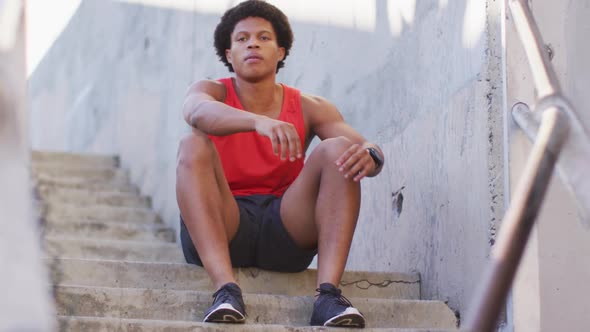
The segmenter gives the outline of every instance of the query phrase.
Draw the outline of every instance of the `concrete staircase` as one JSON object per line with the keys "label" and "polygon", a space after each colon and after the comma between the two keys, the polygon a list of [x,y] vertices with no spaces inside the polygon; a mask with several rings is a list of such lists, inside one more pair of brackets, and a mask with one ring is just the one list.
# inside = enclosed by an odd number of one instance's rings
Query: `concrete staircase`
{"label": "concrete staircase", "polygon": [[[150,208],[150,200],[139,195],[137,188],[130,183],[126,172],[118,167],[117,157],[40,152],[33,152],[32,170],[40,218],[44,231],[44,250],[51,275],[60,331],[276,331],[313,331],[326,329],[308,327],[314,295],[316,270],[310,270],[297,274],[283,274],[254,269],[236,269],[235,273],[243,290],[248,313],[247,324],[238,326],[201,323],[203,312],[211,303],[213,289],[204,270],[185,263],[173,229],[166,226]],[[340,286],[344,293],[367,318],[368,330],[381,331],[417,331],[454,330],[457,323],[454,313],[442,302],[420,300],[420,282],[418,274],[346,272]]]}

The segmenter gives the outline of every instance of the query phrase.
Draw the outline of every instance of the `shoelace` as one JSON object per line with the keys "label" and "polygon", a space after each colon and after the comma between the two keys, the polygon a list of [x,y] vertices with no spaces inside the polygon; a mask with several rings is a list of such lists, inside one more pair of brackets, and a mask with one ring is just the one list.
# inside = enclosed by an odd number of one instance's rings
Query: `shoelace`
{"label": "shoelace", "polygon": [[222,301],[225,301],[229,299],[231,293],[234,297],[239,297],[240,293],[228,287],[222,287],[213,294],[212,296],[214,299],[214,301],[218,301],[217,300],[218,295]]}
{"label": "shoelace", "polygon": [[340,293],[343,292],[339,289],[325,289],[317,288],[316,291],[317,292],[316,297],[318,297],[322,295],[328,295],[332,296],[336,298],[338,303],[345,306],[350,307],[352,307],[352,303],[345,297]]}

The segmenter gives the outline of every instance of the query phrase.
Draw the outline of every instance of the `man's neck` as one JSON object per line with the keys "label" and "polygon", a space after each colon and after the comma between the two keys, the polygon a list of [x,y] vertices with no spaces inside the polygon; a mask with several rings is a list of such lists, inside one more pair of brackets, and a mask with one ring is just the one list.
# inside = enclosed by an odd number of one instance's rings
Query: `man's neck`
{"label": "man's neck", "polygon": [[236,92],[239,97],[243,107],[248,111],[261,114],[261,113],[274,112],[276,111],[277,101],[280,109],[280,102],[279,102],[282,96],[282,89],[276,84],[274,75],[272,78],[267,79],[257,82],[249,82],[236,76],[235,83]]}

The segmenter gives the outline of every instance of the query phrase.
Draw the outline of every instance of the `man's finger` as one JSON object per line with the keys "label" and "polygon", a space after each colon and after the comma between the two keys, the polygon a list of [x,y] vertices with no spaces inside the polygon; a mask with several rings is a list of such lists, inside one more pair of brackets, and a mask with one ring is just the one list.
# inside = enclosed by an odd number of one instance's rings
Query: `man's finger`
{"label": "man's finger", "polygon": [[296,145],[296,158],[302,158],[303,156],[301,142],[299,135],[297,135],[296,140],[295,147]]}
{"label": "man's finger", "polygon": [[271,142],[273,153],[278,156],[278,147],[279,141],[277,137],[277,134],[273,131],[270,137],[269,137]]}
{"label": "man's finger", "polygon": [[286,158],[287,152],[289,148],[289,141],[287,137],[283,131],[279,131],[278,134],[278,136],[280,144],[281,149],[280,154],[280,158],[281,160],[285,160]]}
{"label": "man's finger", "polygon": [[[350,147],[336,160],[336,164],[337,166],[343,166],[346,161],[353,155],[356,150],[357,150],[358,146],[359,145],[355,144]],[[341,171],[342,170],[344,169],[341,167]]]}
{"label": "man's finger", "polygon": [[356,182],[360,181],[362,179],[369,174],[369,172],[368,168],[365,168],[355,176],[353,180]]}
{"label": "man's finger", "polygon": [[341,167],[338,169],[342,172],[347,173],[351,167],[364,157],[363,151],[362,150],[358,151],[358,144],[355,148],[355,151],[343,162]]}
{"label": "man's finger", "polygon": [[288,137],[289,145],[289,160],[294,162],[298,154],[297,147],[297,143],[299,139],[296,133],[289,133],[287,137]]}
{"label": "man's finger", "polygon": [[[353,178],[357,174],[366,168],[367,161],[362,158],[359,158],[355,163],[351,165],[350,170],[346,171],[344,177],[347,178]],[[352,159],[351,157],[349,160]],[[353,156],[356,157],[356,156],[357,155]]]}

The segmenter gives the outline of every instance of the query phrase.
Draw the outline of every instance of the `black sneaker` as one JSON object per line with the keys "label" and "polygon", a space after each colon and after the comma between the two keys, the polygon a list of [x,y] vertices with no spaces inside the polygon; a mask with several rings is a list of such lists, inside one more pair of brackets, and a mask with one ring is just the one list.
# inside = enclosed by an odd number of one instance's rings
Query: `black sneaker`
{"label": "black sneaker", "polygon": [[319,294],[315,302],[310,324],[314,326],[346,327],[351,328],[365,328],[365,317],[355,308],[354,308],[348,299],[341,295],[341,290],[329,283],[324,283],[316,290]]}
{"label": "black sneaker", "polygon": [[218,291],[213,294],[214,301],[212,305],[205,313],[204,322],[225,323],[245,323],[245,308],[240,287],[234,283],[227,283],[221,287]]}

